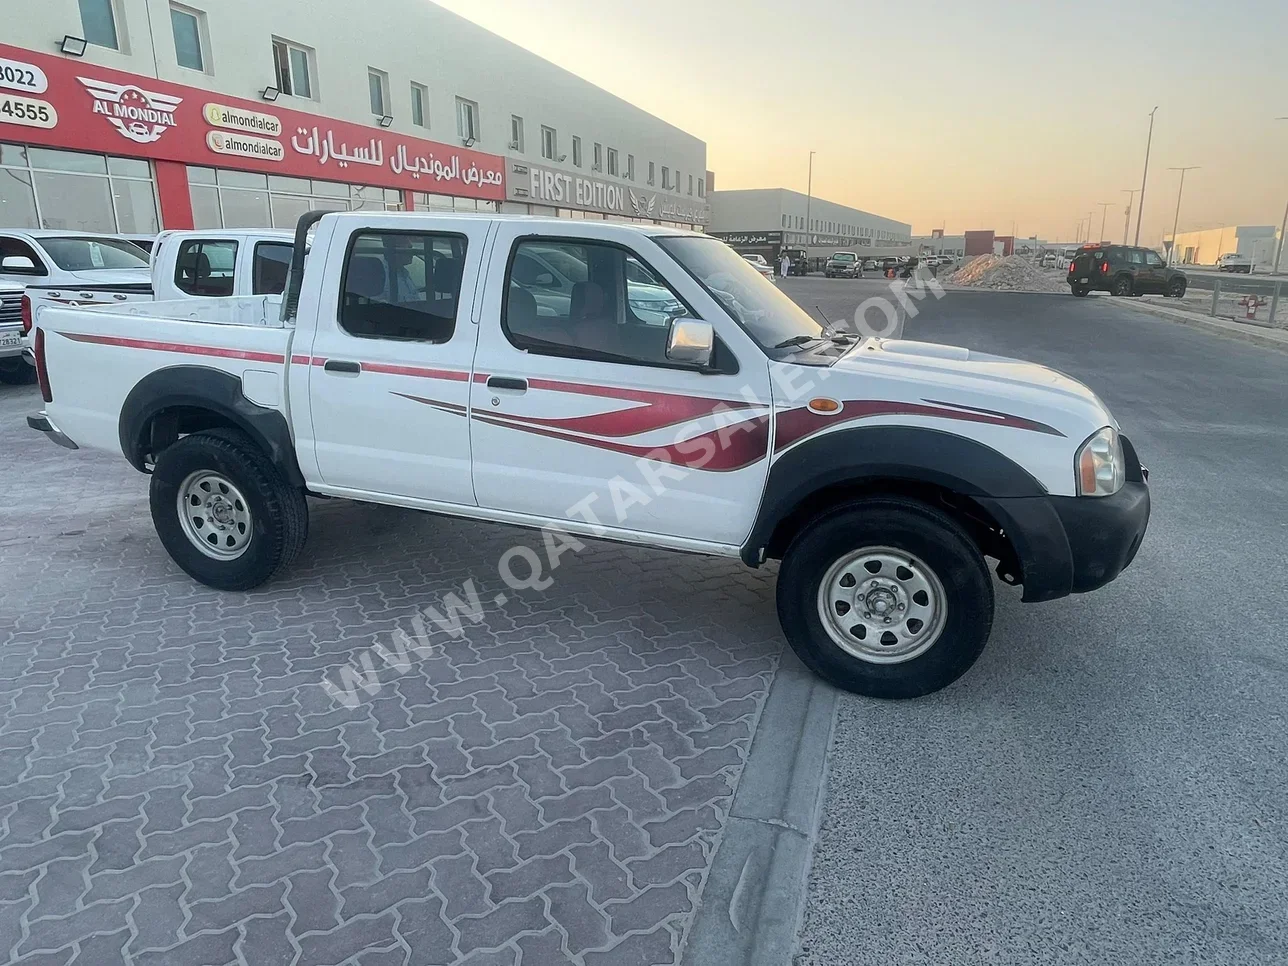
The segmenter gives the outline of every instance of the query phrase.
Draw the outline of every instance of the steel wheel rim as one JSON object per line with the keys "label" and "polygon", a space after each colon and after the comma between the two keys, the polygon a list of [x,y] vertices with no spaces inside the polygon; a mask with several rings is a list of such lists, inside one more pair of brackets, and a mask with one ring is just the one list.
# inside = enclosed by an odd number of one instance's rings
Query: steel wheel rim
{"label": "steel wheel rim", "polygon": [[930,649],[941,636],[947,619],[947,598],[942,583],[933,570],[913,554],[890,547],[878,546],[859,549],[840,558],[828,569],[819,585],[817,608],[825,631],[841,649],[862,661],[879,664],[896,664],[914,660]]}
{"label": "steel wheel rim", "polygon": [[221,474],[207,470],[201,470],[190,474],[178,488],[177,508],[182,530],[189,541],[205,555],[218,560],[231,560],[239,557],[247,550],[253,534],[253,523],[246,499],[237,487]]}

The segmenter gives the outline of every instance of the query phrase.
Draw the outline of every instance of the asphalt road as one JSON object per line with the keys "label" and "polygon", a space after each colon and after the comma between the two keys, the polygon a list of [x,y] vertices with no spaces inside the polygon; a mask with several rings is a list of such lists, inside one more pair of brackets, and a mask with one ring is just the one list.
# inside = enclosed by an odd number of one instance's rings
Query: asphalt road
{"label": "asphalt road", "polygon": [[[1069,296],[957,292],[923,303],[904,335],[1047,363],[1090,384],[1113,410],[1152,472],[1154,516],[1139,558],[1117,582],[1094,594],[1038,605],[1021,605],[1018,591],[1000,585],[993,639],[978,665],[947,691],[908,703],[842,698],[831,752],[825,812],[813,859],[798,964],[1271,963],[1288,959],[1288,805],[1288,700],[1288,564],[1288,356],[1215,337],[1147,315]],[[797,302],[841,317],[884,283],[792,279],[783,287]]]}

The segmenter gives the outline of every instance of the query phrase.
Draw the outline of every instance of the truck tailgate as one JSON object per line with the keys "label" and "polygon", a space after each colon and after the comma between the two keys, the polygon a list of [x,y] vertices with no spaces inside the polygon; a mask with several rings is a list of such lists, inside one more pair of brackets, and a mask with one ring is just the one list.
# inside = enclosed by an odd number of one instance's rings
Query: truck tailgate
{"label": "truck tailgate", "polygon": [[286,411],[286,376],[293,329],[251,324],[222,324],[136,315],[99,308],[42,308],[35,325],[44,335],[45,358],[52,398],[44,409],[56,426],[79,445],[120,452],[119,423],[125,400],[141,380],[156,370],[184,366],[220,370],[241,379],[246,397],[259,405]]}

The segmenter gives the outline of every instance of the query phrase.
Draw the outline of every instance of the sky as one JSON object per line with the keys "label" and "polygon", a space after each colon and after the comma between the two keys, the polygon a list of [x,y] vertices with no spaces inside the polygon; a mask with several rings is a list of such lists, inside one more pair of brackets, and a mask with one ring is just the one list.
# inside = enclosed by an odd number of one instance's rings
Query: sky
{"label": "sky", "polygon": [[1200,165],[1185,176],[1179,230],[1228,225],[1279,225],[1288,197],[1288,121],[1274,120],[1288,113],[1288,4],[1280,0],[1139,0],[1133,4],[1039,0],[956,0],[948,3],[841,0],[803,4],[780,0],[686,0],[633,4],[588,0],[435,0],[442,5],[705,140],[718,188],[807,187],[809,151],[814,150],[813,194],[912,224],[915,233],[990,228],[1071,241],[1078,221],[1090,217],[1093,238],[1101,235],[1101,202],[1112,202],[1104,220],[1106,238],[1122,238],[1127,189],[1140,187],[1151,108],[1157,107],[1140,242],[1157,245],[1174,222],[1179,176],[1170,166]]}

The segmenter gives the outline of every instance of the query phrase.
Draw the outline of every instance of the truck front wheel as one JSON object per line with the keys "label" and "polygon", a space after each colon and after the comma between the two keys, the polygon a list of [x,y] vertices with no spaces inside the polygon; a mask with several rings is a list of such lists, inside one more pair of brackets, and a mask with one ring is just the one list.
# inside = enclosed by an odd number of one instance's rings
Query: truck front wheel
{"label": "truck front wheel", "polygon": [[835,686],[855,693],[877,698],[910,698],[932,693],[955,681],[974,664],[987,642],[993,618],[993,587],[984,559],[967,533],[953,519],[923,503],[895,498],[880,498],[846,505],[815,520],[797,535],[784,556],[777,587],[778,613],[787,639],[804,664]]}
{"label": "truck front wheel", "polygon": [[242,433],[230,429],[214,429],[186,436],[159,454],[150,485],[151,512],[158,535],[167,552],[184,571],[201,583],[222,590],[245,591],[264,583],[291,564],[307,538],[308,510],[303,492],[291,486],[271,460]]}

